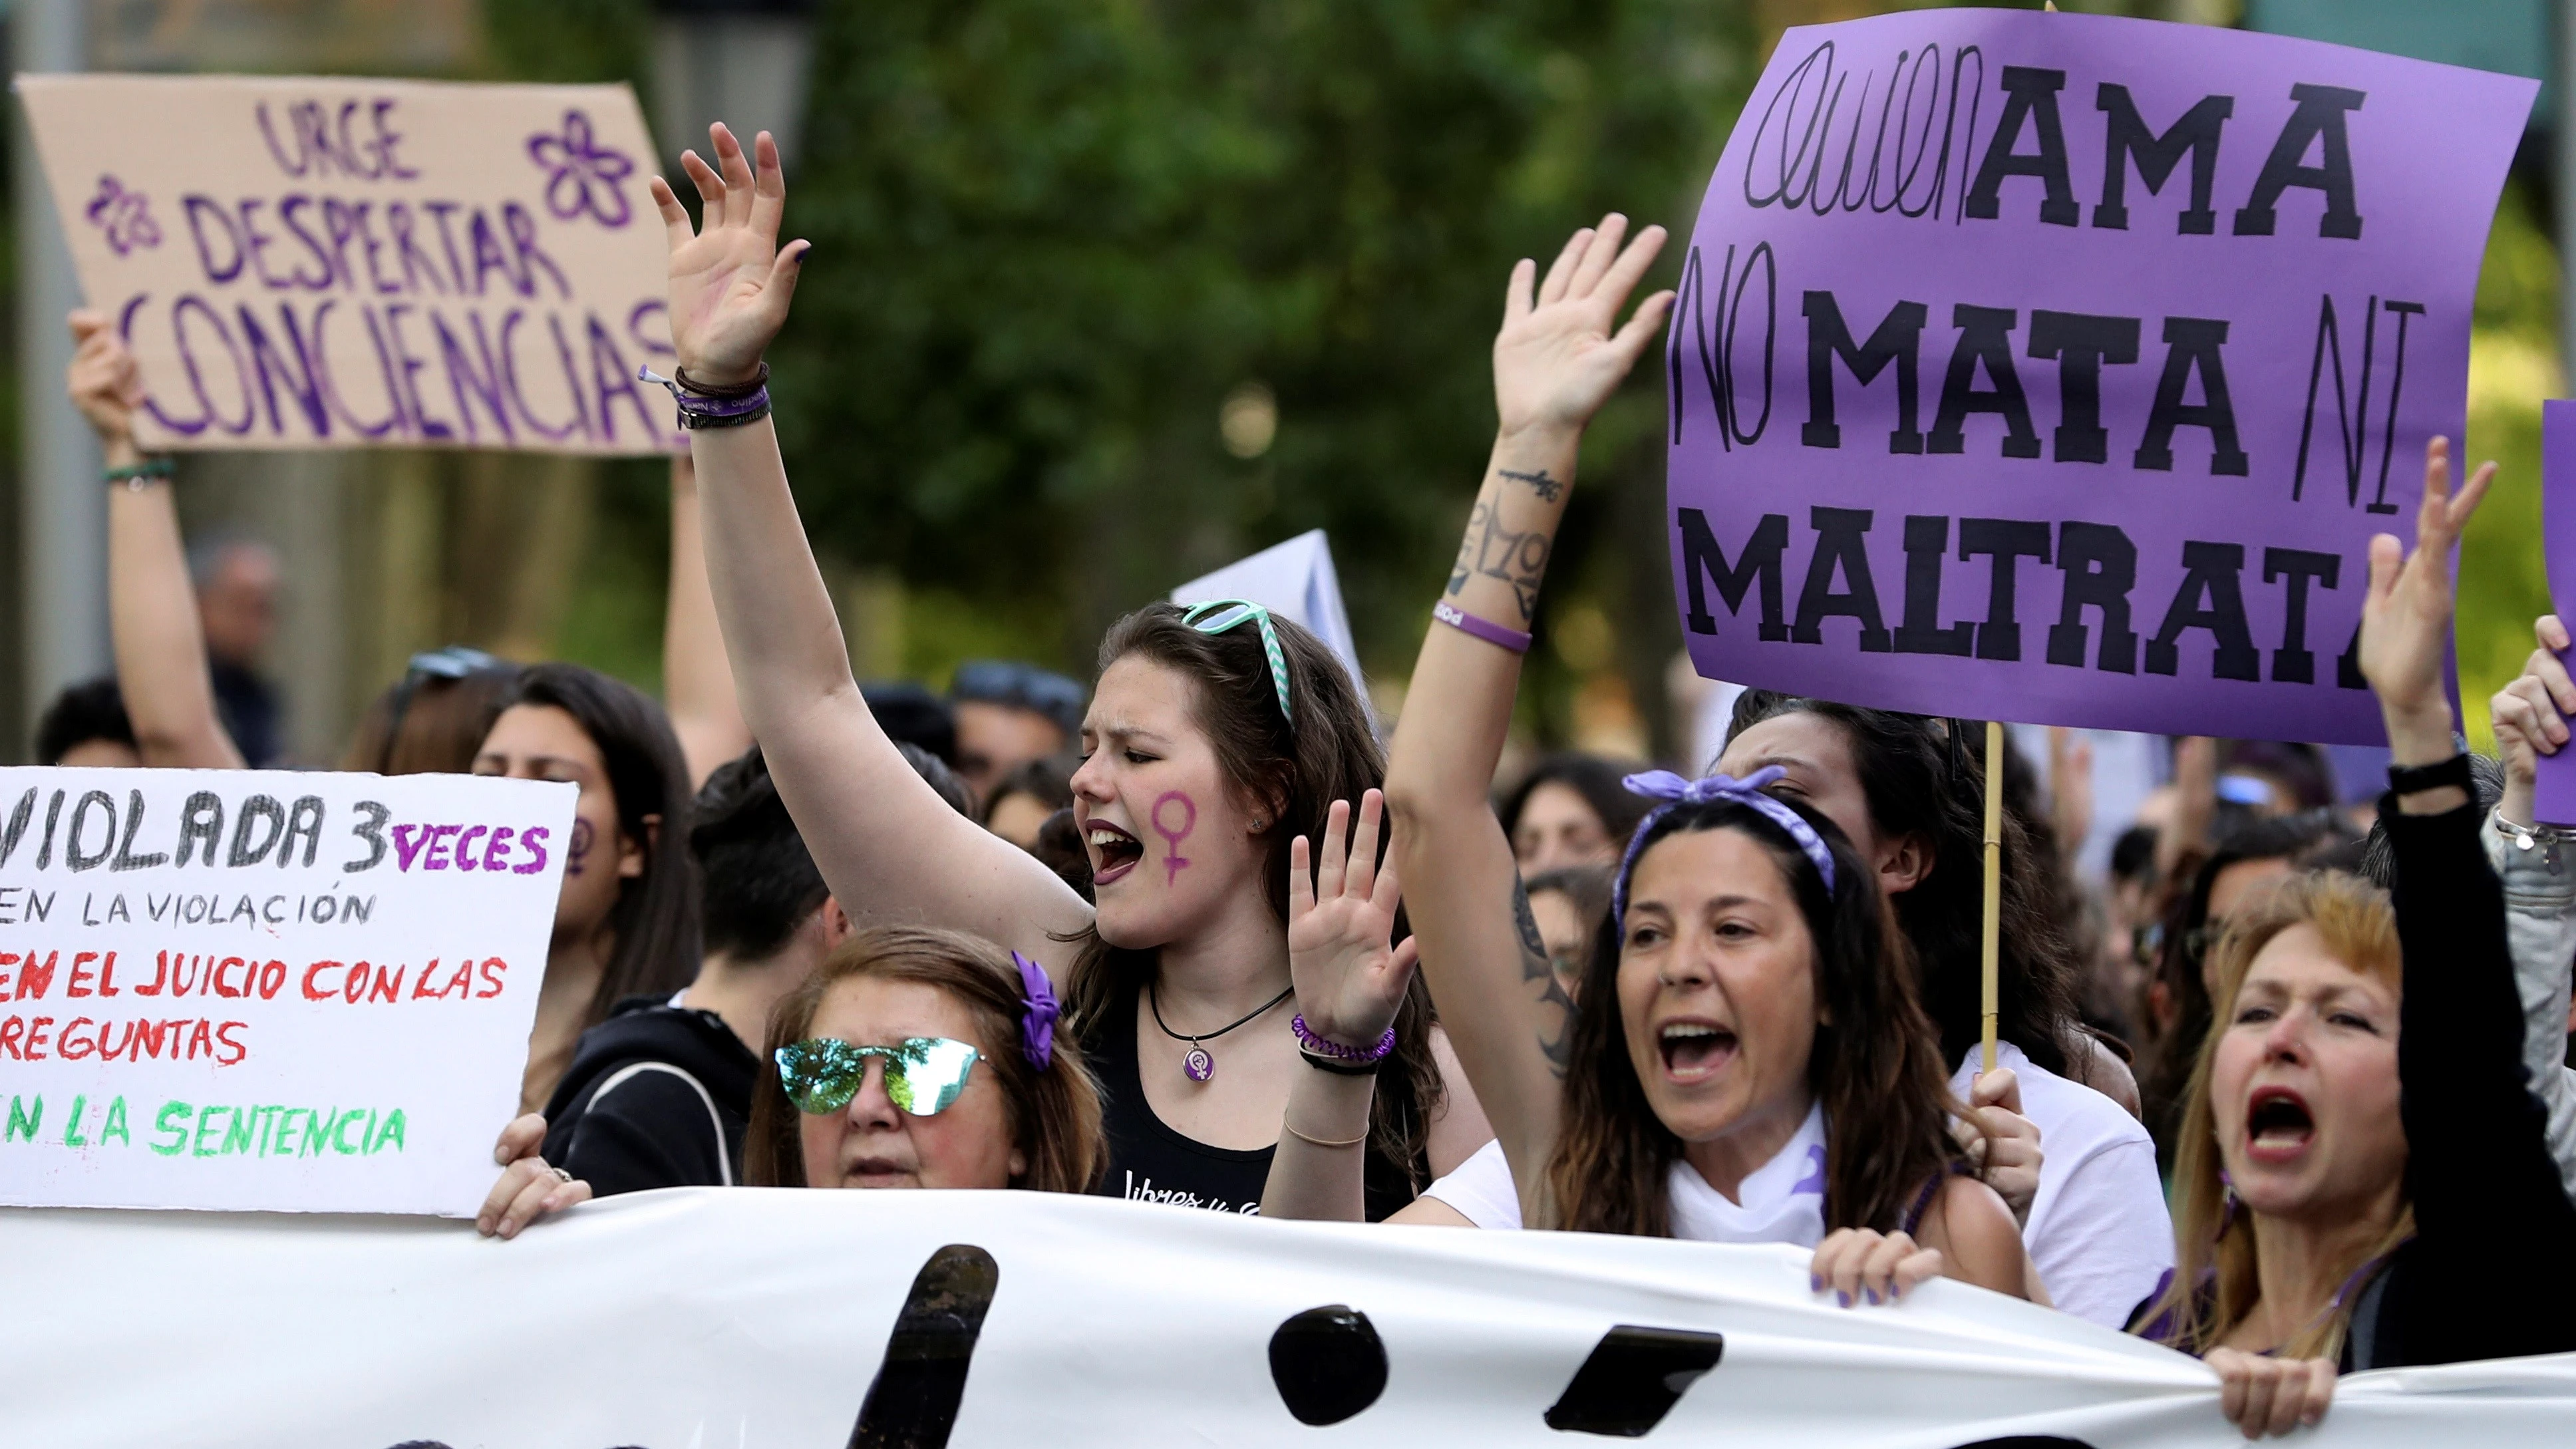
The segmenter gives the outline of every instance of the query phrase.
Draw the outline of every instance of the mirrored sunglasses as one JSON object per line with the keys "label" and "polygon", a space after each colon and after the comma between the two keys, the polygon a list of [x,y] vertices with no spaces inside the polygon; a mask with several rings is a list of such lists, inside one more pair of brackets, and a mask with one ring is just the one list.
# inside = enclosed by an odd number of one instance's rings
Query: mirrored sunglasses
{"label": "mirrored sunglasses", "polygon": [[845,1109],[862,1086],[870,1057],[884,1059],[886,1094],[897,1107],[911,1115],[928,1117],[952,1105],[961,1093],[979,1056],[972,1045],[946,1038],[911,1038],[894,1047],[856,1045],[836,1038],[814,1038],[780,1047],[774,1057],[786,1096],[803,1113],[825,1115]]}

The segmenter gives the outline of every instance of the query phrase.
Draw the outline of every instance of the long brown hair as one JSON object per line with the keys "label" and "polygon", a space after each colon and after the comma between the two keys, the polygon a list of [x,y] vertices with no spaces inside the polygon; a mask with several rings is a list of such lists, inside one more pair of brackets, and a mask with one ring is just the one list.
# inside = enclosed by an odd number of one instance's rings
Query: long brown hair
{"label": "long brown hair", "polygon": [[341,760],[340,769],[394,775],[425,773],[468,773],[517,676],[517,666],[501,665],[451,677],[426,675],[415,669],[386,689],[367,707]]}
{"label": "long brown hair", "polygon": [[614,937],[608,961],[582,1019],[585,1028],[606,1020],[618,1002],[632,995],[668,995],[689,985],[701,963],[701,898],[698,870],[689,846],[695,800],[684,754],[662,706],[621,681],[580,665],[552,661],[522,670],[500,701],[498,713],[522,705],[557,708],[570,715],[601,753],[617,808],[619,828],[645,855],[641,875],[622,879],[607,924]]}
{"label": "long brown hair", "polygon": [[[1934,853],[1931,873],[1892,900],[1921,974],[1920,1001],[1939,1031],[1946,1060],[1956,1064],[1982,1037],[1981,945],[1984,770],[1981,751],[1969,745],[1984,736],[1976,723],[1864,708],[1763,690],[1746,690],[1735,704],[1728,738],[1762,720],[1803,712],[1834,723],[1844,734],[1874,828],[1884,837],[1917,835]],[[1998,1031],[2045,1071],[2073,1076],[2067,1053],[2081,1037],[2073,990],[2081,965],[2053,906],[2054,871],[2039,868],[2027,820],[2008,803],[2002,819]]]}
{"label": "long brown hair", "polygon": [[[2235,913],[2209,959],[2214,978],[2213,1021],[2198,1054],[2177,1126],[2175,1171],[2171,1194],[2177,1257],[2173,1277],[2146,1317],[2158,1340],[2199,1356],[2220,1345],[2260,1298],[2258,1246],[2250,1211],[2231,1210],[2216,1133],[2212,1082],[2216,1055],[2251,965],[2264,947],[2290,927],[2306,924],[2320,935],[2329,954],[2353,970],[2402,992],[2402,959],[2389,893],[2346,873],[2315,870],[2281,880]],[[2329,1313],[2298,1331],[2279,1351],[2287,1358],[2335,1358],[2341,1354],[2356,1293],[2347,1290]],[[2388,1232],[2337,1269],[2347,1278],[2392,1252],[2415,1232],[2410,1201],[2403,1200]]]}
{"label": "long brown hair", "polygon": [[[1249,623],[1214,635],[1183,624],[1183,608],[1167,603],[1147,606],[1120,619],[1105,635],[1098,658],[1102,672],[1123,657],[1142,656],[1192,680],[1193,718],[1210,742],[1224,777],[1242,804],[1268,817],[1264,889],[1273,917],[1286,928],[1290,843],[1301,834],[1321,842],[1332,801],[1353,801],[1384,782],[1385,758],[1357,686],[1337,656],[1309,631],[1283,617],[1272,620],[1289,677],[1294,720],[1284,719],[1259,631]],[[1429,1117],[1443,1099],[1442,1079],[1430,1046],[1431,1002],[1417,973],[1396,1018],[1397,1047],[1381,1075],[1372,1111],[1372,1148],[1413,1172],[1425,1158]],[[1157,951],[1111,947],[1094,930],[1081,936],[1068,999],[1069,1018],[1088,1042],[1108,1028],[1108,1016],[1154,978]]]}
{"label": "long brown hair", "polygon": [[[1798,802],[1783,800],[1811,824],[1833,854],[1835,885],[1829,891],[1818,871],[1778,824],[1744,804],[1720,800],[1674,807],[1650,822],[1628,869],[1660,840],[1683,831],[1737,829],[1761,844],[1792,889],[1813,943],[1816,998],[1827,1023],[1816,1025],[1807,1078],[1826,1118],[1825,1226],[1894,1230],[1923,1189],[1965,1160],[1946,1123],[1964,1108],[1951,1097],[1937,1036],[1914,993],[1910,966],[1868,870],[1831,822]],[[1669,1236],[1668,1177],[1684,1145],[1653,1111],[1630,1055],[1617,990],[1623,923],[1605,919],[1579,984],[1559,1135],[1544,1176],[1548,1227],[1647,1236]]]}
{"label": "long brown hair", "polygon": [[956,931],[914,926],[885,926],[857,933],[842,943],[803,983],[774,1007],[753,1099],[745,1150],[747,1183],[762,1186],[807,1186],[798,1111],[786,1098],[775,1061],[779,1048],[806,1039],[826,994],[843,981],[866,978],[915,983],[937,988],[965,1007],[974,1020],[979,1070],[989,1071],[1004,1095],[1009,1128],[1027,1166],[1013,1187],[1079,1194],[1090,1190],[1105,1166],[1106,1150],[1100,1092],[1069,1032],[1055,1032],[1049,1065],[1041,1072],[1021,1050],[1028,1003],[1019,970],[1006,952],[979,937]]}

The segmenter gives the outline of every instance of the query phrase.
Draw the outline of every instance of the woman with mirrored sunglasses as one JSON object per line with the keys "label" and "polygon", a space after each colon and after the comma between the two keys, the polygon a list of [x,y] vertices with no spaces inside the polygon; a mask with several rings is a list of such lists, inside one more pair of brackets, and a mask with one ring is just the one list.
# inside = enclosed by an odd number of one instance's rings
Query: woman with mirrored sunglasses
{"label": "woman with mirrored sunglasses", "polygon": [[842,1188],[945,1187],[1088,1192],[1106,1160],[1099,1092],[1072,1041],[1056,1029],[1059,1009],[1052,977],[1039,963],[963,933],[916,927],[884,927],[851,937],[771,1018],[768,1059],[754,1095],[745,1174],[754,1185]]}
{"label": "woman with mirrored sunglasses", "polygon": [[[750,1185],[827,1188],[1013,1188],[1081,1194],[1094,1188],[1107,1159],[1100,1092],[1070,1035],[1057,1030],[1060,1008],[1051,974],[1035,961],[964,933],[917,927],[880,927],[849,937],[772,1015],[748,1129],[745,1179]],[[478,1219],[479,1231],[508,1239],[538,1218],[590,1198],[589,1184],[555,1172],[503,1178]]]}

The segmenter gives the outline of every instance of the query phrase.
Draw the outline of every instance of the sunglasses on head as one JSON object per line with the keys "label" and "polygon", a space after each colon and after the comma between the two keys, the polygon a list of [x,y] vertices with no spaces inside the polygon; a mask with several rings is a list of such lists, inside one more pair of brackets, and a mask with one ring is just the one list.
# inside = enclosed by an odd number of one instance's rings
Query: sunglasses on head
{"label": "sunglasses on head", "polygon": [[389,707],[377,768],[379,773],[390,772],[392,757],[411,704],[421,687],[432,680],[452,682],[473,676],[514,672],[517,666],[478,649],[458,644],[412,655],[403,678],[396,687]]}
{"label": "sunglasses on head", "polygon": [[845,1109],[862,1086],[870,1057],[884,1059],[886,1095],[898,1108],[913,1116],[934,1116],[957,1101],[979,1056],[974,1046],[947,1038],[916,1038],[891,1047],[857,1045],[835,1038],[809,1039],[778,1048],[774,1058],[786,1096],[804,1114],[827,1115]]}
{"label": "sunglasses on head", "polygon": [[989,703],[1036,711],[1060,722],[1069,719],[1077,726],[1088,697],[1084,687],[1067,677],[1014,661],[976,660],[959,664],[952,677],[950,692],[952,701]]}

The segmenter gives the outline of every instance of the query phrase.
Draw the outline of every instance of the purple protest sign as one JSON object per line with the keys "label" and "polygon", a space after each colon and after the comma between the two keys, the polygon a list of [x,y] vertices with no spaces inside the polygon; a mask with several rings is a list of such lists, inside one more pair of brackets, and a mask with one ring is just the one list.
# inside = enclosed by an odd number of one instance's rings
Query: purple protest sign
{"label": "purple protest sign", "polygon": [[[2542,522],[2544,554],[2553,609],[2562,620],[2576,619],[2576,557],[2576,401],[2546,400],[2543,404]],[[2562,748],[2557,754],[2540,756],[2536,782],[2535,823],[2576,826],[2576,748]]]}
{"label": "purple protest sign", "polygon": [[2383,739],[2376,705],[2351,664],[2372,533],[2409,533],[2428,438],[2462,435],[2472,297],[2487,226],[2536,83],[2283,37],[2091,15],[1962,10],[1911,12],[1786,32],[1731,136],[1694,227],[1669,336],[1671,561],[1692,659],[1706,676],[1896,709],[2051,724],[2356,744]]}

